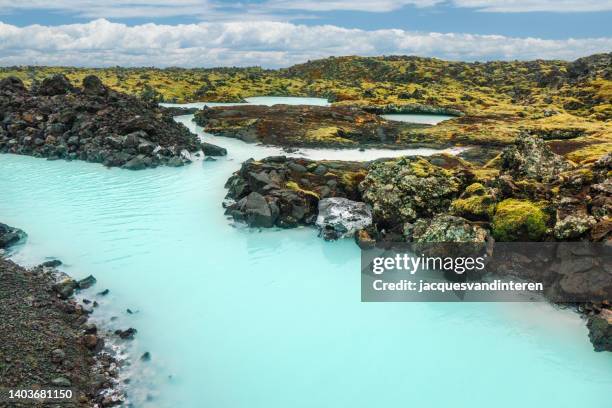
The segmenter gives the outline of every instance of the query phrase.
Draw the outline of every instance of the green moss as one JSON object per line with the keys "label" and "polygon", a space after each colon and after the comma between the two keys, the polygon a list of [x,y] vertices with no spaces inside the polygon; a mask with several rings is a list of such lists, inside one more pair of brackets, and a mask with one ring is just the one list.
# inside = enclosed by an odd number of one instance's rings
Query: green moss
{"label": "green moss", "polygon": [[420,158],[417,160],[410,162],[410,167],[413,174],[418,177],[429,177],[437,174],[441,172],[450,177],[453,174],[449,171],[440,167],[433,165],[425,159]]}
{"label": "green moss", "polygon": [[473,183],[465,189],[465,194],[469,196],[477,195],[480,196],[486,194],[486,190],[484,186],[480,183]]}
{"label": "green moss", "polygon": [[286,188],[303,194],[308,195],[318,200],[320,199],[320,195],[313,191],[309,190],[302,189],[297,183],[293,181],[290,181],[286,183]]}
{"label": "green moss", "polygon": [[498,241],[536,241],[542,238],[546,231],[546,225],[548,217],[539,205],[530,201],[513,199],[506,199],[498,204],[493,219],[493,236]]}
{"label": "green moss", "polygon": [[451,204],[451,210],[452,214],[471,220],[488,220],[493,216],[495,209],[495,202],[492,196],[488,195],[476,195],[471,197],[454,200]]}
{"label": "green moss", "polygon": [[341,179],[342,184],[344,185],[347,190],[352,191],[356,191],[359,185],[367,175],[367,170],[363,169],[356,172],[351,172],[351,171],[343,173]]}

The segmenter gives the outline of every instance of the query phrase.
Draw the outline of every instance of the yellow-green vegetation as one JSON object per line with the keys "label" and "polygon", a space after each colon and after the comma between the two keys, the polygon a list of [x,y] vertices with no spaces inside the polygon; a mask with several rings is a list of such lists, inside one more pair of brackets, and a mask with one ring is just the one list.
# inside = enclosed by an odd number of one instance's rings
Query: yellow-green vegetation
{"label": "yellow-green vegetation", "polygon": [[299,184],[293,181],[288,181],[285,186],[289,189],[312,197],[317,199],[318,201],[321,197],[316,192],[309,190],[302,189],[299,185]]}
{"label": "yellow-green vegetation", "polygon": [[411,161],[409,165],[413,174],[418,177],[429,177],[434,175],[438,175],[442,174],[448,177],[452,177],[452,172],[443,168],[432,164],[428,161],[422,158],[417,159],[419,160]]}
{"label": "yellow-green vegetation", "polygon": [[348,146],[357,144],[357,142],[343,137],[339,136],[339,128],[334,126],[325,126],[320,128],[310,129],[306,132],[305,139],[315,142],[321,142],[342,144]]}
{"label": "yellow-green vegetation", "polygon": [[506,199],[497,205],[493,219],[492,228],[493,235],[496,240],[504,242],[511,241],[539,241],[546,232],[548,217],[540,204],[525,200],[511,199]]}
{"label": "yellow-green vegetation", "polygon": [[455,215],[463,217],[472,220],[488,220],[492,218],[495,211],[495,201],[493,196],[487,193],[486,188],[480,183],[474,183],[467,187],[462,197],[454,200],[451,204],[450,211]]}
{"label": "yellow-green vegetation", "polygon": [[[449,110],[464,112],[465,116],[445,121],[435,126],[410,128],[401,137],[400,143],[482,144],[503,146],[512,143],[520,130],[530,131],[554,142],[556,150],[577,163],[591,162],[612,148],[612,88],[610,54],[598,54],[572,62],[560,61],[495,61],[483,63],[450,62],[437,59],[402,56],[376,57],[334,57],[313,61],[278,70],[268,70],[256,67],[246,68],[183,69],[130,68],[10,67],[0,69],[0,78],[12,75],[20,77],[30,86],[53,74],[62,73],[76,83],[89,74],[97,75],[108,86],[116,90],[165,102],[236,102],[252,96],[324,96],[337,105],[352,105],[386,111],[395,109],[444,113]],[[308,134],[314,138],[338,137],[330,128],[322,128]]]}
{"label": "yellow-green vegetation", "polygon": [[347,191],[352,192],[356,192],[359,185],[367,175],[367,169],[361,169],[358,171],[348,171],[343,173],[341,177],[341,182]]}

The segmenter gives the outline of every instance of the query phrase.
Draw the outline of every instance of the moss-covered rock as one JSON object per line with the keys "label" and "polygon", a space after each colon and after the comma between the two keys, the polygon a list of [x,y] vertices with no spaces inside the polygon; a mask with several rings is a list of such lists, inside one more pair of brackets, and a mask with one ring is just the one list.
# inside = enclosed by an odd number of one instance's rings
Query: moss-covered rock
{"label": "moss-covered rock", "polygon": [[375,222],[384,227],[390,227],[413,221],[420,217],[430,217],[438,213],[447,211],[453,198],[458,196],[464,181],[453,172],[434,165],[422,158],[402,158],[398,160],[374,163],[360,186],[363,200],[367,203],[372,205]]}
{"label": "moss-covered rock", "polygon": [[560,156],[552,152],[543,139],[531,135],[526,133],[523,133],[517,137],[514,145],[505,149],[502,154],[502,172],[507,173],[518,179],[526,178],[541,181],[550,181],[558,177],[561,172],[569,170],[572,167],[571,164]]}
{"label": "moss-covered rock", "polygon": [[488,235],[488,231],[477,225],[471,223],[464,218],[443,214],[435,216],[433,219],[419,219],[414,225],[412,229],[411,239],[415,242],[419,243],[440,242],[474,242],[478,243],[485,242]]}
{"label": "moss-covered rock", "polygon": [[539,204],[525,200],[507,199],[498,204],[493,218],[492,229],[494,238],[498,241],[538,241],[546,234],[548,217]]}
{"label": "moss-covered rock", "polygon": [[495,199],[493,195],[488,193],[486,188],[481,183],[474,183],[467,187],[462,196],[451,203],[450,210],[452,214],[471,220],[488,220],[492,218],[495,210]]}

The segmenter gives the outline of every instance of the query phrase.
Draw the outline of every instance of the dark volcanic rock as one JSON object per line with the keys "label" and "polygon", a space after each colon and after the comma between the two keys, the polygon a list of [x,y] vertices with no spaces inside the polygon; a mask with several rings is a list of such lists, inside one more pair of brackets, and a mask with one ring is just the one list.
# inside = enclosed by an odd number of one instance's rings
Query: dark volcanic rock
{"label": "dark volcanic rock", "polygon": [[207,142],[203,142],[201,145],[203,151],[206,156],[225,156],[227,155],[227,151],[226,149]]}
{"label": "dark volcanic rock", "polygon": [[[28,385],[73,387],[78,404],[71,403],[64,406],[77,406],[88,407],[99,406],[104,398],[109,394],[109,390],[104,391],[118,376],[118,362],[98,346],[103,340],[94,335],[95,340],[83,341],[83,331],[87,326],[87,316],[83,310],[76,306],[73,299],[59,299],[51,289],[54,282],[54,272],[38,268],[28,270],[0,257],[0,361],[0,383],[3,387],[16,388]],[[35,406],[31,404],[19,404],[7,405],[0,402],[0,406]]]}
{"label": "dark volcanic rock", "polygon": [[[226,183],[228,190],[226,206],[226,214],[231,215],[236,221],[245,222],[252,226],[292,228],[301,225],[309,225],[315,222],[319,199],[329,197],[343,197],[353,199],[358,197],[357,185],[364,178],[366,163],[325,161],[317,162],[304,159],[289,159],[283,156],[267,158],[261,161],[247,160],[242,166]],[[320,171],[321,167],[325,167],[325,174]]]}
{"label": "dark volcanic rock", "polygon": [[52,159],[82,160],[135,170],[160,165],[183,165],[186,161],[181,154],[183,150],[198,151],[200,146],[196,136],[190,133],[185,126],[174,121],[169,113],[162,108],[132,96],[125,95],[105,87],[97,77],[89,76],[84,79],[82,88],[74,88],[65,77],[59,75],[44,80],[37,89],[27,90],[17,78],[6,78],[0,82],[0,152],[30,155]]}
{"label": "dark volcanic rock", "polygon": [[26,234],[22,230],[8,226],[8,225],[0,223],[0,250],[9,248],[11,246],[17,243],[26,237]]}
{"label": "dark volcanic rock", "polygon": [[589,337],[596,351],[612,351],[612,310],[604,309],[597,315],[591,316],[588,321]]}

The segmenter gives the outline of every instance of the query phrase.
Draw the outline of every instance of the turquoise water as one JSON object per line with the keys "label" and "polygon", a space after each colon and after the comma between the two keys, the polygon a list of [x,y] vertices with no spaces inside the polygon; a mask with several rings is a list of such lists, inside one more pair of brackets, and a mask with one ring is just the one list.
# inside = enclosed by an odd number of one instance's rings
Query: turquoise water
{"label": "turquoise water", "polygon": [[[574,312],[557,310],[546,304],[360,303],[359,248],[350,240],[328,243],[318,238],[312,229],[258,231],[232,226],[221,208],[226,178],[247,158],[278,154],[280,149],[248,145],[237,140],[203,136],[229,149],[229,157],[213,162],[197,161],[183,168],[161,168],[134,172],[81,162],[49,161],[16,155],[0,155],[0,221],[25,229],[30,237],[14,256],[16,261],[33,266],[52,255],[65,261],[65,271],[79,278],[93,273],[99,283],[85,295],[95,299],[95,293],[106,288],[111,290],[94,316],[109,328],[136,327],[139,332],[127,352],[132,357],[130,395],[137,407],[262,407],[271,408],[300,407],[573,407],[609,408],[611,403],[612,354],[593,353],[583,321]],[[145,364],[137,360],[144,351],[150,351],[153,360]],[[325,151],[307,152],[313,155],[326,155]],[[126,307],[137,313],[125,314]],[[179,119],[189,123],[187,115]]]}
{"label": "turquoise water", "polygon": [[170,107],[192,107],[201,108],[205,106],[213,107],[218,106],[232,106],[249,104],[271,106],[276,104],[303,105],[327,106],[331,105],[326,99],[306,97],[286,97],[264,96],[256,97],[246,98],[247,103],[231,103],[209,102],[196,102],[183,104],[169,103],[162,103],[159,105]]}
{"label": "turquoise water", "polygon": [[455,116],[444,115],[422,114],[383,114],[382,117],[388,120],[392,120],[397,121],[413,123],[434,125],[442,121],[450,119]]}

